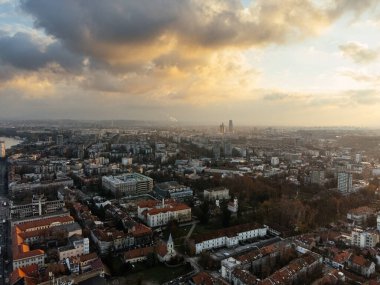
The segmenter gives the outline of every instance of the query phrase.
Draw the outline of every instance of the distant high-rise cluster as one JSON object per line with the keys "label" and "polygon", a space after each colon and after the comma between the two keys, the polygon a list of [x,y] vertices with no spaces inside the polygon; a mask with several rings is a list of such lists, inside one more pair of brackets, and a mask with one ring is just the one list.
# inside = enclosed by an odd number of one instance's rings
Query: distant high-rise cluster
{"label": "distant high-rise cluster", "polygon": [[219,127],[219,129],[220,133],[225,134],[223,133],[228,133],[232,134],[234,133],[233,122],[232,120],[229,120],[229,124],[227,129],[227,127],[222,121],[222,123]]}

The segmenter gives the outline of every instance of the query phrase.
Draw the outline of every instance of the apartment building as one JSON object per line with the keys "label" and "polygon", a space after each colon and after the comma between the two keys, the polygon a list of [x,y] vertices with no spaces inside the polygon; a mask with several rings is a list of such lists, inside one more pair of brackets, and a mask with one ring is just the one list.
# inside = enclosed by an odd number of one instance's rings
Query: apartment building
{"label": "apartment building", "polygon": [[351,244],[358,247],[362,248],[371,247],[375,247],[376,245],[379,241],[379,236],[378,232],[374,231],[365,231],[361,229],[357,228],[356,228],[352,230],[351,235]]}
{"label": "apartment building", "polygon": [[114,176],[102,176],[102,184],[105,189],[110,191],[115,194],[120,193],[126,196],[132,195],[136,195],[145,194],[151,192],[153,188],[153,179],[138,173],[127,173],[122,175]]}
{"label": "apartment building", "polygon": [[156,201],[151,200],[138,203],[138,217],[146,223],[150,227],[156,227],[166,225],[169,221],[174,220],[180,222],[186,222],[191,221],[192,217],[191,212],[191,208],[185,204],[177,202],[173,200],[164,200],[163,198],[162,202]]}
{"label": "apartment building", "polygon": [[189,248],[192,253],[198,254],[205,250],[223,247],[231,247],[239,244],[239,241],[243,241],[256,238],[265,236],[267,233],[267,228],[263,226],[259,226],[254,224],[245,224],[232,227],[222,229],[206,234],[194,236],[188,243]]}

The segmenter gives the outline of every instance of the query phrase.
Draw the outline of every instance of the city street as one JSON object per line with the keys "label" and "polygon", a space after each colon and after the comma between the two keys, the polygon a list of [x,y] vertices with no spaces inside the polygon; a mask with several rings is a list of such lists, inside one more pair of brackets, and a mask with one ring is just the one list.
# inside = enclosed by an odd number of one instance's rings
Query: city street
{"label": "city street", "polygon": [[10,271],[10,264],[9,260],[11,247],[10,244],[11,242],[9,228],[9,200],[5,197],[0,197],[0,248],[1,246],[0,255],[0,285],[5,284],[8,278],[8,275]]}

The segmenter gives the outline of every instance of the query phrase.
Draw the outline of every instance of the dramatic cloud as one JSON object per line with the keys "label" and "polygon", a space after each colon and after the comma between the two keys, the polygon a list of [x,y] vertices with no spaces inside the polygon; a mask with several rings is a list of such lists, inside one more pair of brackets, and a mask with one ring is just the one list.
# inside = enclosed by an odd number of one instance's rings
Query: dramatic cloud
{"label": "dramatic cloud", "polygon": [[[336,70],[337,65],[329,66],[332,52],[342,61],[336,52],[336,43],[332,50],[324,50],[324,60],[318,60],[316,55],[299,55],[294,50],[295,46],[327,34],[338,18],[351,23],[375,8],[377,0],[255,0],[244,6],[240,0],[153,0],[68,0],[62,1],[40,0],[19,0],[20,5],[0,0],[10,9],[14,8],[12,16],[6,11],[0,19],[0,111],[2,115],[11,113],[12,108],[21,112],[23,103],[29,114],[56,113],[60,116],[73,116],[77,118],[125,116],[127,109],[129,118],[135,117],[152,119],[159,113],[166,119],[172,120],[204,114],[204,120],[210,120],[219,112],[223,117],[228,111],[240,116],[248,115],[266,116],[263,106],[267,108],[273,107],[279,119],[287,113],[280,108],[285,105],[290,110],[295,106],[300,109],[299,116],[305,116],[303,108],[319,113],[316,106],[327,109],[345,100],[354,106],[361,106],[378,95],[346,94],[344,90],[336,91],[330,98],[329,93],[312,90],[297,90],[297,82],[306,87],[316,79],[315,73],[331,75],[327,69]],[[360,63],[371,62],[377,58],[377,52],[361,45],[349,43],[340,47],[342,53]],[[283,57],[278,53],[279,49],[286,50]],[[354,80],[371,80],[362,76]],[[346,74],[339,79],[346,77],[355,75]],[[264,55],[269,50],[272,56]],[[18,21],[17,26],[10,21]]]}
{"label": "dramatic cloud", "polygon": [[342,52],[344,56],[351,58],[354,62],[359,63],[370,63],[374,61],[379,57],[380,51],[379,49],[371,49],[367,46],[363,44],[355,42],[348,42],[350,43],[343,44],[339,46],[339,47]]}
{"label": "dramatic cloud", "polygon": [[221,1],[185,0],[181,1],[171,0],[152,1],[148,0],[130,1],[119,0],[111,1],[94,0],[90,1],[80,0],[53,1],[47,0],[22,0],[22,8],[35,17],[35,25],[61,41],[70,49],[113,65],[128,64],[139,64],[154,61],[161,62],[166,59],[168,63],[183,63],[188,63],[187,56],[193,53],[192,60],[198,54],[204,54],[206,50],[230,47],[262,46],[274,43],[278,44],[299,40],[318,33],[338,17],[347,12],[360,13],[377,2],[373,0],[362,0],[359,5],[353,0],[322,1],[328,4],[318,6],[312,0],[263,0],[253,1],[248,8],[244,8],[239,0]]}
{"label": "dramatic cloud", "polygon": [[82,57],[69,52],[67,49],[63,48],[59,42],[52,43],[45,46],[38,43],[29,35],[24,33],[17,33],[12,36],[5,35],[0,37],[0,61],[3,65],[8,64],[17,68],[29,70],[36,70],[45,67],[49,64],[53,64],[54,63],[69,71],[78,70],[82,64]]}

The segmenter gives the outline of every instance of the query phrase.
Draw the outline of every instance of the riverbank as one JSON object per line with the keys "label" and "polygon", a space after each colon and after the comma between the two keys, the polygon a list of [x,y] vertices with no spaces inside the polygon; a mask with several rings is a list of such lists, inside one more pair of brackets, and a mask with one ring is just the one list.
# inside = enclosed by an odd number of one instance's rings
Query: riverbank
{"label": "riverbank", "polygon": [[5,143],[6,149],[9,149],[13,146],[20,144],[23,141],[20,139],[8,137],[0,137],[0,141],[4,141]]}

